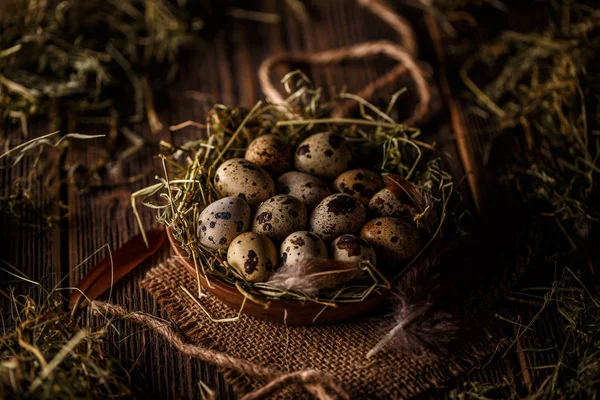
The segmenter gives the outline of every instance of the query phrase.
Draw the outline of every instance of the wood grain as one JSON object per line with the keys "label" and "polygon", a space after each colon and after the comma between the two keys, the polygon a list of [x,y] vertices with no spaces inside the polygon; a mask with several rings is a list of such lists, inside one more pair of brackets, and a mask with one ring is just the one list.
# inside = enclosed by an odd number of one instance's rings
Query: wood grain
{"label": "wood grain", "polygon": [[[0,220],[1,258],[16,266],[29,277],[42,282],[45,287],[53,287],[64,277],[72,286],[106,254],[105,250],[97,251],[108,243],[114,250],[139,232],[139,228],[129,208],[129,195],[134,191],[154,182],[154,176],[160,169],[154,158],[161,138],[178,144],[202,134],[196,127],[170,133],[167,126],[189,120],[201,121],[212,102],[249,107],[262,97],[256,75],[257,66],[268,55],[278,51],[323,50],[351,44],[370,39],[396,39],[396,34],[370,14],[356,6],[354,0],[312,0],[305,2],[314,17],[310,24],[303,25],[281,0],[265,0],[261,6],[263,11],[280,13],[282,21],[279,25],[268,25],[245,21],[235,21],[212,42],[206,43],[182,66],[165,99],[160,99],[167,107],[157,111],[165,128],[155,136],[146,127],[137,133],[146,139],[145,147],[108,173],[114,183],[134,175],[145,174],[143,179],[132,184],[117,185],[81,194],[76,188],[70,187],[62,193],[62,200],[69,208],[68,218],[52,230],[43,230],[27,225],[17,225],[5,216]],[[134,390],[139,397],[176,398],[200,398],[198,383],[202,381],[212,388],[220,399],[236,398],[231,389],[214,367],[180,355],[153,334],[121,321],[115,321],[109,337],[111,344],[105,348],[129,370]],[[393,63],[385,59],[375,58],[333,66],[280,66],[273,72],[273,80],[279,80],[287,72],[298,67],[302,67],[318,86],[348,86],[349,92],[356,92],[392,67]],[[116,284],[109,300],[133,310],[138,310],[167,318],[156,301],[137,286],[146,269],[169,256],[167,251],[153,256],[131,274]],[[472,381],[501,381],[506,375],[520,380],[518,360],[495,359],[443,390],[445,391]],[[450,164],[459,180],[464,174],[458,159],[458,150],[442,113],[442,118],[424,127],[423,140],[434,140],[455,159]],[[68,162],[90,165],[101,155],[98,149],[87,147],[68,156]],[[27,159],[13,170],[0,170],[2,190],[31,166],[31,160]],[[4,122],[0,126],[3,139],[9,137],[15,141],[22,140],[18,127]],[[467,116],[466,122],[476,141],[481,130],[490,130],[489,126],[476,125],[478,121]],[[383,102],[404,84],[400,82],[382,91],[373,102]],[[24,291],[28,286],[1,272],[2,286],[17,283],[17,291]],[[149,210],[142,210],[142,220],[147,228],[156,226],[154,214]],[[30,128],[32,137],[49,132],[49,125],[42,122]],[[470,46],[476,47],[486,35],[484,28],[472,31],[473,40]],[[431,47],[426,41],[421,44],[421,56],[433,62]],[[410,96],[398,104],[397,114],[410,113]],[[102,129],[78,125],[77,130],[83,133],[104,133]],[[420,37],[427,37],[418,18],[411,18]],[[402,9],[411,16],[420,15],[413,10]],[[8,304],[2,302],[2,313],[8,313]],[[532,379],[539,381],[543,377],[534,372]],[[531,354],[524,357],[548,357],[548,355]],[[522,24],[522,19],[514,19],[515,24]],[[34,216],[27,216],[24,221],[31,221]]]}
{"label": "wood grain", "polygon": [[[24,211],[19,208],[13,211],[23,217],[18,219],[11,217],[9,210],[3,210],[0,205],[0,269],[0,288],[6,289],[9,285],[15,288],[16,293],[22,293],[31,289],[32,285],[12,275],[13,273],[40,283],[45,289],[50,289],[57,285],[63,274],[63,263],[65,259],[61,250],[62,238],[60,221],[51,230],[35,211],[27,207]],[[35,161],[35,154],[28,154],[13,168],[0,168],[1,183],[0,192],[3,197],[8,195],[11,191],[11,186],[18,180],[27,175]],[[36,208],[45,208],[50,213],[56,214],[60,212],[58,203],[54,201],[49,204],[48,191],[45,183],[40,180],[35,180],[31,189],[34,193],[33,202]],[[20,126],[7,122],[0,125],[0,143],[4,144],[7,139],[11,147],[29,140],[21,134]],[[29,139],[51,133],[49,124],[42,122],[37,122],[29,125]],[[50,174],[60,175],[59,168],[59,158],[55,157],[52,161],[47,159],[45,168]],[[8,303],[0,302],[2,311],[8,309]],[[12,274],[4,271],[9,270]]]}

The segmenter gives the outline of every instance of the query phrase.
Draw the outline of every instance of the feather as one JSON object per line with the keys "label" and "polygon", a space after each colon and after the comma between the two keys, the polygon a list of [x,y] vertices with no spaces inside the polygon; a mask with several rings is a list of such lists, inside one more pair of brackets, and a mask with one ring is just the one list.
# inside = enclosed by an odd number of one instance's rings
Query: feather
{"label": "feather", "polygon": [[535,264],[535,255],[540,241],[539,230],[532,223],[526,209],[511,208],[507,210],[492,209],[480,228],[447,244],[440,242],[434,243],[427,253],[404,273],[394,285],[395,306],[388,325],[383,327],[380,340],[368,353],[369,358],[384,349],[395,350],[412,357],[437,357],[447,355],[460,342],[479,329],[494,321],[493,310],[511,290],[527,268]]}
{"label": "feather", "polygon": [[357,264],[320,258],[303,258],[292,264],[286,264],[272,275],[271,279],[267,283],[280,289],[301,293],[311,297],[324,290],[333,288],[349,281],[359,278],[363,273]]}
{"label": "feather", "polygon": [[443,312],[432,312],[429,304],[410,305],[401,301],[395,313],[395,324],[389,331],[367,354],[368,359],[386,347],[393,347],[401,352],[416,357],[428,356],[433,357],[447,355],[448,346],[456,340],[458,328],[455,320],[451,314]]}
{"label": "feather", "polygon": [[507,246],[485,240],[491,236],[484,231],[477,231],[446,245],[439,244],[398,279],[394,287],[395,306],[391,318],[391,323],[383,330],[381,340],[368,352],[368,358],[385,348],[396,350],[413,357],[436,357],[445,356],[474,323],[489,314],[489,307],[494,297],[507,265],[512,263],[502,256],[507,254]]}
{"label": "feather", "polygon": [[105,258],[96,265],[81,279],[76,288],[71,291],[70,298],[70,306],[72,310],[76,310],[83,298],[90,302],[98,297],[106,291],[116,282],[126,275],[143,261],[160,249],[164,241],[165,235],[164,229],[156,229],[145,232],[148,243],[148,247],[145,243],[143,235],[138,235],[134,237],[113,253]]}
{"label": "feather", "polygon": [[430,235],[436,230],[439,220],[435,210],[433,199],[430,194],[420,189],[416,186],[400,175],[386,174],[383,177],[386,188],[392,192],[400,201],[410,205],[409,211],[418,229]]}
{"label": "feather", "polygon": [[[400,279],[395,288],[396,307],[391,317],[392,325],[386,328],[386,333],[368,353],[367,358],[372,357],[384,348],[390,347],[412,356],[440,356],[446,354],[449,347],[456,339],[459,328],[456,316],[445,308],[448,290],[453,279],[449,278],[452,268],[440,268],[441,260],[439,254],[443,254],[447,249],[432,251],[409,269]],[[387,188],[402,202],[410,205],[409,211],[417,227],[424,235],[429,236],[436,231],[439,221],[431,195],[399,175],[388,174],[383,177]]]}
{"label": "feather", "polygon": [[437,300],[446,287],[442,280],[441,275],[435,272],[440,261],[439,257],[431,257],[422,261],[406,273],[394,288],[394,298],[396,305],[391,317],[392,325],[387,327],[387,332],[382,338],[367,354],[368,359],[385,348],[392,348],[414,357],[421,357],[426,355],[431,357],[442,356],[448,352],[448,347],[456,340],[459,327],[457,320],[452,313],[439,309]]}
{"label": "feather", "polygon": [[393,325],[388,328],[388,332],[367,354],[368,359],[386,347],[390,347],[416,358],[427,356],[433,358],[448,354],[449,347],[455,342],[458,336],[459,326],[456,317],[447,311],[436,310],[434,302],[418,301],[414,302],[410,297],[404,297],[405,293],[396,293],[397,305],[392,317]]}

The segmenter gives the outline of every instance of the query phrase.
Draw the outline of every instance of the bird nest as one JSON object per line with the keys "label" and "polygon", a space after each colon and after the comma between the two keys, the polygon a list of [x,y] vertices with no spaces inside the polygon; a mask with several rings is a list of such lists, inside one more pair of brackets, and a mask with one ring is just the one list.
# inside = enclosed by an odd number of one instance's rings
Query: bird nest
{"label": "bird nest", "polygon": [[[165,225],[180,248],[186,253],[196,269],[209,282],[217,280],[233,286],[247,299],[263,304],[279,299],[315,302],[330,305],[347,302],[362,302],[373,292],[390,288],[393,281],[433,248],[432,244],[441,239],[442,225],[445,231],[453,185],[450,174],[443,169],[439,152],[431,145],[419,140],[421,132],[417,129],[394,121],[391,115],[400,92],[392,98],[387,108],[381,109],[364,100],[343,92],[339,93],[331,100],[323,100],[321,90],[312,88],[304,79],[294,83],[294,90],[290,89],[293,74],[284,81],[290,95],[282,105],[261,101],[250,110],[216,105],[207,113],[205,124],[187,123],[206,130],[206,136],[178,146],[162,142],[160,155],[164,174],[157,183],[135,193],[132,199],[135,213],[141,223],[135,200],[142,197],[141,203],[156,210],[159,222]],[[274,286],[271,282],[250,282],[227,262],[227,249],[211,250],[199,242],[198,231],[202,209],[220,198],[214,184],[215,171],[225,161],[234,158],[243,158],[246,149],[253,139],[265,134],[276,135],[293,149],[311,134],[330,131],[344,138],[351,144],[353,165],[382,174],[388,188],[409,205],[411,223],[421,237],[421,249],[409,260],[384,271],[368,262],[361,262],[361,279],[345,282],[342,278],[339,285],[330,285],[317,293]],[[331,118],[331,112],[339,103],[349,99],[358,102],[360,112],[356,118]],[[325,271],[318,274],[334,279],[338,271]]]}

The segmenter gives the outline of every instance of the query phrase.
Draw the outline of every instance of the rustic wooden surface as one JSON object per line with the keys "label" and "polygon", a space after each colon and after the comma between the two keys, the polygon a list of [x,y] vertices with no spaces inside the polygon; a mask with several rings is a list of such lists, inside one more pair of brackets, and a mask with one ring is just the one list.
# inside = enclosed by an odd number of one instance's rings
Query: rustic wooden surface
{"label": "rustic wooden surface", "polygon": [[[158,112],[165,129],[154,136],[146,126],[139,132],[146,140],[144,147],[120,165],[112,169],[110,175],[113,183],[138,174],[146,174],[140,181],[82,194],[70,186],[61,192],[61,200],[68,208],[68,217],[51,230],[43,230],[3,218],[0,222],[2,246],[1,258],[21,270],[25,275],[49,288],[54,287],[63,279],[62,286],[74,285],[94,263],[107,254],[106,245],[114,249],[140,231],[129,207],[129,195],[134,191],[154,182],[154,175],[159,171],[153,158],[161,139],[179,143],[202,134],[193,127],[171,133],[167,126],[189,120],[200,121],[213,102],[250,107],[262,97],[256,76],[257,67],[264,58],[271,54],[286,50],[321,50],[352,44],[370,39],[396,39],[396,35],[374,16],[355,6],[354,0],[313,0],[307,3],[315,21],[303,25],[282,1],[266,0],[261,5],[262,10],[277,12],[283,17],[280,24],[269,25],[245,21],[233,21],[228,31],[219,33],[215,40],[204,45],[183,65],[166,98],[157,99],[158,103],[165,105]],[[108,351],[120,361],[130,374],[134,391],[141,397],[180,398],[200,398],[199,382],[204,382],[222,398],[235,398],[232,390],[212,366],[179,354],[154,335],[135,326],[117,321],[109,335],[115,345],[107,346]],[[321,67],[301,66],[318,86],[347,85],[350,92],[355,92],[389,69],[392,63],[384,58],[376,58],[342,65]],[[471,381],[503,382],[505,378],[514,385],[528,386],[535,377],[521,368],[524,364],[519,360],[497,358],[488,364],[485,360],[467,376],[442,388],[441,393]],[[148,268],[168,256],[166,251],[154,257],[115,286],[110,301],[131,308],[167,318],[153,299],[137,285]],[[424,140],[436,140],[455,161],[459,159],[454,139],[448,125],[446,114],[442,113],[430,131],[424,132]],[[419,32],[421,56],[435,66],[432,49],[422,23],[417,18],[420,14],[414,10],[405,10]],[[75,154],[70,154],[66,162],[90,165],[99,157],[99,150],[86,146]],[[32,161],[26,160],[12,170],[1,170],[2,190],[7,191],[7,184],[27,170]],[[14,139],[15,143],[23,140],[19,128],[8,122],[2,126],[2,134]],[[31,138],[51,131],[50,125],[42,121],[31,126]],[[26,290],[27,284],[3,274],[4,284],[15,284],[18,291]],[[154,225],[154,214],[149,210],[144,210],[142,216],[147,227]],[[465,175],[459,162],[450,165],[457,178]],[[516,27],[523,22],[519,19],[506,18],[500,23]],[[275,71],[274,78],[279,78],[292,67],[283,66]],[[401,87],[389,87],[380,94],[383,99]],[[80,133],[99,133],[91,127],[76,127]],[[475,42],[482,40],[486,34],[475,33]],[[473,120],[471,128],[476,132],[480,129]],[[88,262],[80,264],[88,257],[98,251]],[[32,215],[22,221],[35,220]],[[57,159],[52,168],[59,168]],[[464,185],[461,189],[468,196]]]}

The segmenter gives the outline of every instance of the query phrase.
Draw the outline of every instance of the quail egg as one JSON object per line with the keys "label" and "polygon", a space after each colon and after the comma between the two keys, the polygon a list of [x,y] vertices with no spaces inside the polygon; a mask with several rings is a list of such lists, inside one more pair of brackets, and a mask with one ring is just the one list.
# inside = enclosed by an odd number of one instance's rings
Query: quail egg
{"label": "quail egg", "polygon": [[287,144],[280,138],[272,134],[260,135],[250,143],[247,148],[245,154],[245,159],[261,167],[273,176],[278,176],[291,167],[291,153]]}
{"label": "quail egg", "polygon": [[299,231],[291,234],[282,242],[280,249],[280,254],[281,266],[288,265],[295,265],[301,260],[305,259],[326,258],[328,257],[326,244],[315,234],[307,231]]}
{"label": "quail egg", "polygon": [[312,135],[307,138],[297,147],[295,155],[295,166],[297,170],[314,175],[321,178],[328,179],[333,179],[342,172],[347,170],[352,158],[350,147],[347,141],[342,137],[333,133],[325,132]]}
{"label": "quail egg", "polygon": [[329,189],[326,184],[319,179],[311,175],[305,173],[293,171],[282,174],[277,181],[277,189],[279,193],[287,194],[295,197],[304,203],[307,207],[312,209],[315,206],[324,198],[331,194]]}
{"label": "quail egg", "polygon": [[281,194],[270,198],[262,203],[258,208],[253,223],[252,230],[257,233],[266,235],[271,239],[277,242],[282,240],[291,233],[306,228],[307,220],[307,213],[305,205],[298,199],[289,195]]}
{"label": "quail egg", "polygon": [[364,223],[366,215],[365,209],[361,203],[355,198],[346,194],[334,194],[327,197],[320,202],[314,210],[310,218],[310,231],[315,233],[324,240],[331,240],[343,234],[357,232]]}
{"label": "quail egg", "polygon": [[249,206],[246,201],[238,197],[226,197],[210,204],[201,212],[200,216],[198,236],[201,244],[213,250],[226,248],[237,235],[248,230],[250,225],[251,211]]}
{"label": "quail egg", "polygon": [[383,181],[380,175],[374,172],[364,169],[354,169],[342,173],[335,179],[333,185],[334,189],[341,193],[345,193],[357,198],[365,207],[369,204],[369,201],[377,191],[383,187]]}
{"label": "quail egg", "polygon": [[409,216],[410,214],[411,207],[399,200],[395,194],[389,189],[385,188],[376,193],[369,202],[368,207],[369,210],[373,215],[385,217],[402,217]]}
{"label": "quail egg", "polygon": [[359,236],[351,234],[345,234],[335,239],[330,246],[332,259],[359,264],[364,261],[370,262],[372,266],[376,266],[376,255],[372,246]]}
{"label": "quail egg", "polygon": [[252,232],[245,232],[235,238],[229,247],[227,254],[227,263],[234,268],[247,280],[251,282],[263,282],[267,280],[273,272],[277,266],[277,250],[274,244],[268,237]]}
{"label": "quail egg", "polygon": [[388,266],[394,263],[404,263],[412,259],[418,252],[420,248],[420,237],[417,231],[406,222],[398,218],[385,217],[374,219],[366,223],[362,229],[360,236],[364,239],[376,249],[379,260],[384,261]]}
{"label": "quail egg", "polygon": [[250,206],[254,206],[259,204],[275,194],[275,187],[274,182],[268,173],[256,164],[241,158],[234,158],[223,162],[216,171],[214,179],[214,186],[218,193],[221,197],[230,196],[237,196],[247,201]]}

